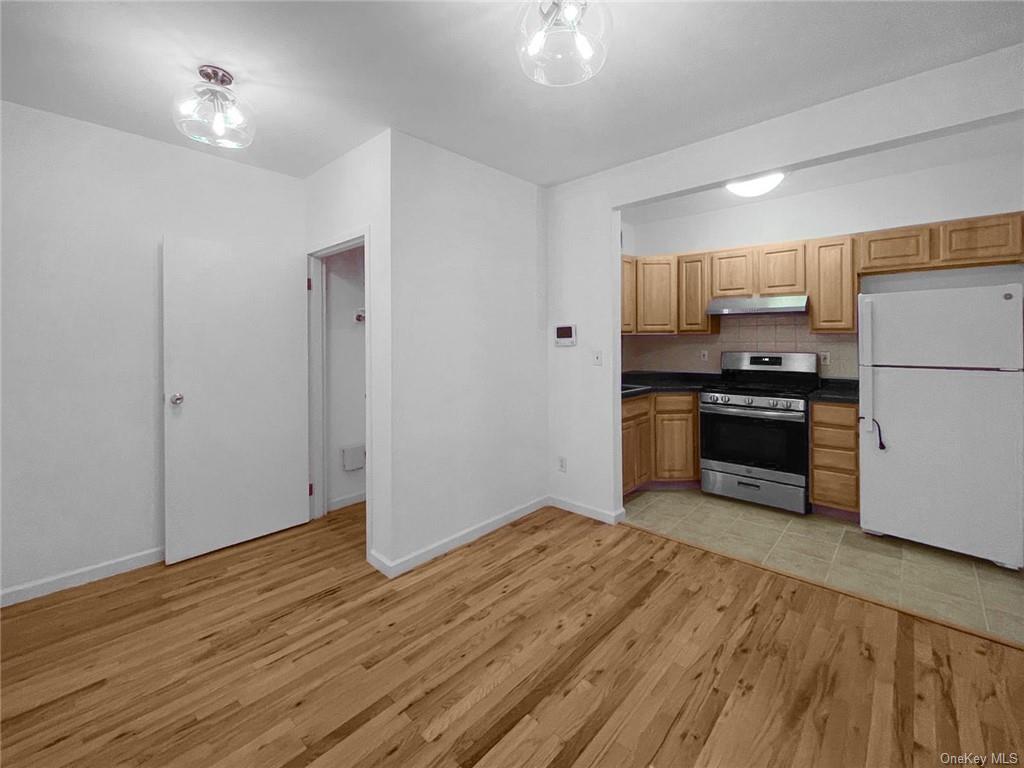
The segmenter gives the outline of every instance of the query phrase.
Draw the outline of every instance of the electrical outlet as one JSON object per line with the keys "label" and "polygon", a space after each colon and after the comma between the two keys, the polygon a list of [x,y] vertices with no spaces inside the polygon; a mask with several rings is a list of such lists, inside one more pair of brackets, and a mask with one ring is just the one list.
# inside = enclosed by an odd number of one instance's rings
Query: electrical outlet
{"label": "electrical outlet", "polygon": [[700,360],[703,361],[708,361],[709,357],[709,354],[707,350],[700,350]]}
{"label": "electrical outlet", "polygon": [[826,367],[830,366],[831,362],[831,355],[829,351],[823,351],[819,353],[821,364]]}
{"label": "electrical outlet", "polygon": [[596,350],[591,352],[591,361],[593,366],[603,366],[603,354],[600,350]]}
{"label": "electrical outlet", "polygon": [[563,456],[558,456],[558,471],[563,473],[567,473],[567,459]]}

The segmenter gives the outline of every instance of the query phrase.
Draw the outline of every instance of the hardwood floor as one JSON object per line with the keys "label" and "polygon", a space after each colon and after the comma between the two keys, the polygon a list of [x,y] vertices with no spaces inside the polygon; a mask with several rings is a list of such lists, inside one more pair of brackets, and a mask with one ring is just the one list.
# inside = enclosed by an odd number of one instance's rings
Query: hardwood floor
{"label": "hardwood floor", "polygon": [[610,526],[548,508],[390,582],[364,562],[363,512],[350,508],[315,523],[171,567],[153,566],[2,611],[2,762],[4,766],[186,766],[192,768],[336,766],[457,767],[572,766],[938,766],[940,754],[1015,752],[1024,757],[1024,652],[623,526]]}

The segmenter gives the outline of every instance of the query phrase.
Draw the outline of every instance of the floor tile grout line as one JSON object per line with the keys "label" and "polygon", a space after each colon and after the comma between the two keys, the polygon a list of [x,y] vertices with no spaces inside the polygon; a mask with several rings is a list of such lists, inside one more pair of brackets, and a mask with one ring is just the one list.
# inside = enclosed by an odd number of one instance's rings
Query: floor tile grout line
{"label": "floor tile grout line", "polygon": [[847,531],[844,528],[837,543],[824,578],[824,583],[828,583],[828,579],[831,574]]}
{"label": "floor tile grout line", "polygon": [[792,524],[793,520],[789,520],[781,531],[778,537],[768,552],[761,561],[762,564],[766,564],[768,559],[772,554]]}

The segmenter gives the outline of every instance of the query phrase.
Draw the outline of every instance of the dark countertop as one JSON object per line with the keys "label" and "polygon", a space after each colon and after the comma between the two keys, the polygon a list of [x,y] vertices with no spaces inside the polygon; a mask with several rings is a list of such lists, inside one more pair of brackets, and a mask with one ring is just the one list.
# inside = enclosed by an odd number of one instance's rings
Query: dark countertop
{"label": "dark countertop", "polygon": [[809,398],[811,401],[824,402],[849,403],[855,404],[859,403],[859,381],[855,379],[837,379],[821,379],[821,388],[810,394]]}
{"label": "dark countertop", "polygon": [[708,384],[712,384],[720,380],[720,374],[680,372],[648,371],[631,371],[622,373],[622,385],[639,386],[644,388],[624,393],[623,398],[642,396],[651,392],[681,392],[698,391]]}
{"label": "dark countertop", "polygon": [[[699,391],[704,387],[719,382],[721,378],[720,374],[712,373],[672,372],[662,371],[630,371],[622,373],[622,385],[642,387],[622,394],[623,399],[641,396],[654,392],[676,392]],[[821,388],[810,394],[810,401],[845,403],[859,403],[859,383],[857,379],[823,379],[821,381]]]}

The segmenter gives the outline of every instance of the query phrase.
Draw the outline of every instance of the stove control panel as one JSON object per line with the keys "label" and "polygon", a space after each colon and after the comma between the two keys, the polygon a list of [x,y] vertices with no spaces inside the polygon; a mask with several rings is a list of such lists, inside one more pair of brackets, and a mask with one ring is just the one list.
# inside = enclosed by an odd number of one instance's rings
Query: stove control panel
{"label": "stove control panel", "polygon": [[807,402],[803,399],[781,399],[777,397],[759,396],[743,396],[737,395],[733,396],[719,392],[702,392],[700,396],[700,402],[714,404],[719,403],[728,404],[735,398],[740,407],[747,407],[763,409],[796,411],[803,412],[807,410]]}

